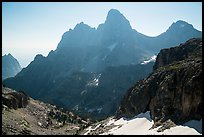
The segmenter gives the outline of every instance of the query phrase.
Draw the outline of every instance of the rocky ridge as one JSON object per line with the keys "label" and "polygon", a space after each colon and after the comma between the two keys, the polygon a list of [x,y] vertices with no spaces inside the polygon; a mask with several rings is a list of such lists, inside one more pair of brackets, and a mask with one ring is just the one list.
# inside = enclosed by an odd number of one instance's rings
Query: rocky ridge
{"label": "rocky ridge", "polygon": [[189,120],[193,119],[200,120],[202,117],[202,39],[191,39],[184,43],[179,46],[168,49],[161,50],[157,58],[154,66],[154,70],[147,78],[140,81],[136,83],[133,87],[129,89],[127,93],[124,97],[115,117],[119,118],[124,116],[127,117],[132,117],[138,114],[143,112],[150,111],[151,116],[154,121],[154,125],[151,127],[154,128],[163,125],[159,130],[164,130],[176,124],[181,124]]}

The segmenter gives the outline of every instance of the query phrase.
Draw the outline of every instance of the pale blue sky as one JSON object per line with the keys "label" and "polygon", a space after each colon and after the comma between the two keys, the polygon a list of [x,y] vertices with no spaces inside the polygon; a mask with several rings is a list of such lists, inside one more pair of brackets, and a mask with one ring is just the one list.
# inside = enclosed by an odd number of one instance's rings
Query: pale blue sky
{"label": "pale blue sky", "polygon": [[40,54],[47,56],[50,50],[55,50],[61,38],[63,33],[74,27],[78,23],[82,21],[92,27],[97,28],[99,24],[104,23],[109,10],[113,8],[118,9],[130,22],[131,26],[139,32],[149,36],[156,36],[167,30],[170,25],[178,20],[183,20],[193,25],[197,29],[201,31],[202,29],[202,2],[143,2],[88,2],[49,2],[3,2],[2,5],[2,55],[10,53],[19,60],[20,64],[25,67],[33,60],[36,54]]}

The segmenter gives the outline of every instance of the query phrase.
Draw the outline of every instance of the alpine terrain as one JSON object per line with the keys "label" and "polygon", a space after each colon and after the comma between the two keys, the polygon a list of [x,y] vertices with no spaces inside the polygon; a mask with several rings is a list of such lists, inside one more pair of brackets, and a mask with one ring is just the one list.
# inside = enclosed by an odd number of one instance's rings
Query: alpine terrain
{"label": "alpine terrain", "polygon": [[[85,116],[99,119],[114,115],[121,102],[123,96],[126,92],[133,84],[149,75],[152,72],[155,58],[161,49],[175,46],[186,41],[191,38],[197,38],[202,37],[202,32],[197,30],[190,24],[181,20],[174,22],[167,30],[167,31],[155,37],[150,37],[142,34],[133,29],[132,28],[129,22],[122,13],[115,9],[111,9],[108,14],[104,23],[100,24],[97,28],[93,28],[82,22],[76,25],[74,29],[70,29],[63,34],[60,42],[55,50],[50,51],[47,57],[45,57],[39,54],[34,59],[27,67],[22,69],[15,77],[9,78],[3,81],[4,85],[17,91],[21,90],[33,98],[71,110],[81,116]],[[126,109],[121,109],[120,115],[126,114]],[[149,100],[145,100],[148,104]]]}
{"label": "alpine terrain", "polygon": [[153,135],[157,134],[159,135],[178,134],[187,135],[191,134],[198,135],[202,134],[202,116],[203,112],[202,101],[202,39],[197,39],[193,38],[175,47],[161,50],[158,55],[154,67],[154,71],[149,76],[144,79],[139,81],[127,91],[126,95],[123,98],[115,116],[93,124],[87,128],[81,134],[131,134],[135,135],[140,134]]}

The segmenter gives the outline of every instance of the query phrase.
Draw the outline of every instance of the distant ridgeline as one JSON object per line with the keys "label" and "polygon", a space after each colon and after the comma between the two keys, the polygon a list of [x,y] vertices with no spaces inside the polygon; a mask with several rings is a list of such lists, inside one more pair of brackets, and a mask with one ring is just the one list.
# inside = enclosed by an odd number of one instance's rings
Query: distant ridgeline
{"label": "distant ridgeline", "polygon": [[3,80],[10,77],[14,77],[17,73],[21,71],[22,68],[21,67],[18,61],[9,53],[10,54],[2,56],[2,80]]}
{"label": "distant ridgeline", "polygon": [[22,90],[32,97],[38,99],[59,105],[67,108],[72,109],[81,114],[88,113],[86,114],[94,116],[97,118],[101,118],[115,114],[117,107],[118,107],[122,97],[131,85],[144,78],[150,73],[155,62],[141,63],[145,60],[149,59],[159,52],[162,48],[168,48],[182,43],[191,38],[202,37],[202,33],[186,22],[182,21],[178,21],[170,26],[167,31],[155,37],[146,36],[131,28],[129,21],[117,10],[111,9],[108,14],[104,23],[99,25],[97,29],[90,27],[82,22],[76,25],[74,29],[71,29],[63,34],[62,38],[58,45],[56,50],[50,52],[48,56],[37,55],[33,61],[14,78],[10,78],[2,82],[7,86],[17,90]]}

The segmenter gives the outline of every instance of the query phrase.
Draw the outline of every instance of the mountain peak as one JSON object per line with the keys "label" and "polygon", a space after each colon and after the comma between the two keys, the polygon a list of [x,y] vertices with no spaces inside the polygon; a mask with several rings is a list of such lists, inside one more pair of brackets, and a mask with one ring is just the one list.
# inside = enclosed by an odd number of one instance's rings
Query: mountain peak
{"label": "mountain peak", "polygon": [[176,20],[176,24],[189,24],[187,22],[182,20],[178,20],[177,22]]}
{"label": "mountain peak", "polygon": [[9,52],[8,56],[12,56]]}
{"label": "mountain peak", "polygon": [[108,29],[112,28],[118,28],[115,30],[120,29],[127,29],[131,30],[132,28],[129,22],[121,12],[116,9],[111,9],[110,11],[109,9],[108,15],[107,15],[105,23],[107,26],[110,26],[110,28],[108,27]]}
{"label": "mountain peak", "polygon": [[7,54],[3,55],[9,57],[14,57],[9,53],[6,55]]}
{"label": "mountain peak", "polygon": [[175,22],[169,27],[169,29],[173,29],[184,28],[193,28],[192,24],[186,23],[188,22],[181,20],[179,20]]}
{"label": "mountain peak", "polygon": [[2,80],[6,79],[6,78],[15,76],[17,73],[21,71],[21,67],[17,59],[15,58],[9,53],[8,55],[4,54],[6,55],[2,56]]}
{"label": "mountain peak", "polygon": [[9,53],[4,55],[3,56],[3,57],[8,58],[15,58]]}
{"label": "mountain peak", "polygon": [[108,13],[108,15],[117,14],[121,15],[120,11],[116,9],[110,9]]}
{"label": "mountain peak", "polygon": [[121,12],[116,9],[112,9],[110,10],[109,10],[106,20],[110,21],[108,20],[114,21],[114,20],[118,21],[122,19],[122,20],[125,19],[126,21],[126,18],[122,15],[124,14],[119,13]]}
{"label": "mountain peak", "polygon": [[182,20],[178,20],[175,24],[179,26],[179,27],[192,26],[191,24],[187,23],[187,22]]}
{"label": "mountain peak", "polygon": [[37,54],[34,59],[35,60],[40,60],[44,58],[46,58],[41,54]]}

